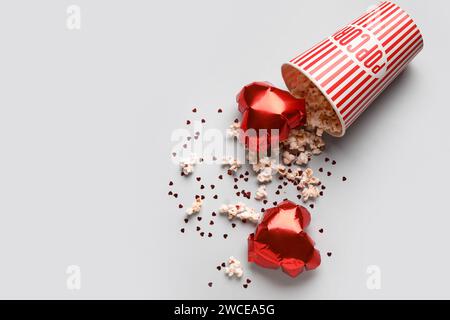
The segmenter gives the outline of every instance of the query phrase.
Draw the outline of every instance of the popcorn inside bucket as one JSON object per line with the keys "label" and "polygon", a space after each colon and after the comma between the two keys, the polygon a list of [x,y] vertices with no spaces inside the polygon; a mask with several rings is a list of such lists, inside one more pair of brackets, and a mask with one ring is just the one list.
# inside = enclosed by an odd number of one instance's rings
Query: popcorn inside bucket
{"label": "popcorn inside bucket", "polygon": [[342,124],[336,112],[328,100],[322,93],[318,87],[301,72],[297,69],[289,64],[285,64],[282,68],[282,74],[285,82],[291,94],[297,98],[301,98],[305,99],[307,118],[306,117],[307,126],[317,130],[318,135],[321,135],[321,132],[325,132],[333,136],[339,137],[343,136],[344,132]]}

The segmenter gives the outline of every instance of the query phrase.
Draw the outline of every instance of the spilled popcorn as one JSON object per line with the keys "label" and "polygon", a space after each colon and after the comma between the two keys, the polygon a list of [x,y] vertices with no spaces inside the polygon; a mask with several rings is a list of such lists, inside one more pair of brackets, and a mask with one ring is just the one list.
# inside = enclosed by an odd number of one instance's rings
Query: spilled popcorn
{"label": "spilled popcorn", "polygon": [[[282,155],[284,165],[290,165],[294,163],[299,166],[307,166],[313,155],[320,155],[325,147],[325,142],[321,136],[323,132],[322,128],[317,127],[316,130],[309,128],[304,128],[290,130],[288,139],[284,142],[282,144],[284,151]],[[320,180],[313,175],[313,171],[310,167],[303,171],[299,168],[292,170],[282,166],[278,166],[277,171],[279,175],[296,184],[300,191],[304,202],[315,199],[320,196],[320,191],[316,186],[320,184]]]}
{"label": "spilled popcorn", "polygon": [[312,174],[314,174],[312,169],[310,168],[309,168],[304,171],[303,172],[300,178],[300,184],[302,187],[306,187],[309,185],[318,185],[320,182],[321,181]]}
{"label": "spilled popcorn", "polygon": [[[316,186],[320,184],[320,180],[314,176],[313,170],[310,168],[305,169],[304,171],[299,168],[293,169],[287,168],[283,165],[275,165],[275,161],[268,158],[262,158],[259,162],[253,165],[254,171],[258,173],[257,179],[261,183],[267,183],[272,181],[274,173],[286,179],[297,186],[302,195],[303,201],[306,202],[309,200],[315,199],[320,196],[320,191]],[[267,191],[263,197],[265,189],[261,186],[258,190],[255,198],[258,200],[263,200],[267,195]]]}
{"label": "spilled popcorn", "polygon": [[238,160],[234,158],[230,157],[223,159],[223,164],[224,166],[228,166],[228,170],[234,173],[238,171],[238,170],[242,165],[242,163]]}
{"label": "spilled popcorn", "polygon": [[257,190],[255,195],[255,199],[259,201],[261,201],[267,198],[268,194],[265,185],[261,185]]}
{"label": "spilled popcorn", "polygon": [[194,172],[195,165],[198,163],[197,157],[194,155],[190,156],[190,157],[180,160],[179,164],[181,168],[183,175],[188,176],[192,173]]}
{"label": "spilled popcorn", "polygon": [[232,255],[228,260],[228,265],[224,270],[225,274],[230,278],[234,276],[238,278],[241,278],[243,275],[243,269],[240,261],[235,258]]}
{"label": "spilled popcorn", "polygon": [[289,165],[296,161],[296,156],[288,151],[284,151],[282,156],[283,160],[283,162],[285,165]]}
{"label": "spilled popcorn", "polygon": [[227,130],[227,136],[231,138],[239,138],[240,133],[241,129],[241,123],[238,121],[234,121],[229,127]]}
{"label": "spilled popcorn", "polygon": [[249,160],[253,163],[252,167],[254,172],[258,174],[257,177],[258,182],[263,183],[268,183],[272,181],[274,172],[274,168],[275,160],[271,159],[267,157],[264,157],[258,161],[253,161],[255,160],[255,156],[251,154],[249,154]]}
{"label": "spilled popcorn", "polygon": [[295,164],[299,165],[300,166],[307,165],[309,162],[311,157],[311,153],[307,151],[303,152],[301,152],[297,158],[295,162]]}
{"label": "spilled popcorn", "polygon": [[249,207],[244,204],[239,202],[240,203],[238,203],[234,205],[230,204],[231,205],[222,205],[218,211],[222,214],[226,214],[229,220],[234,220],[232,219],[238,218],[243,221],[249,221],[253,223],[257,223],[259,222],[261,218],[261,214],[257,212],[253,209]]}
{"label": "spilled popcorn", "polygon": [[317,187],[313,186],[314,185],[310,185],[306,187],[301,191],[302,198],[304,202],[308,201],[308,200],[317,198],[320,194],[320,192]]}
{"label": "spilled popcorn", "polygon": [[325,147],[325,143],[322,137],[313,132],[315,130],[308,130],[304,128],[299,129],[290,130],[288,139],[282,143],[286,154],[290,154],[294,156],[302,153],[307,152],[306,155],[312,154],[317,155],[321,154]]}
{"label": "spilled popcorn", "polygon": [[201,210],[203,203],[203,199],[202,201],[201,197],[196,197],[196,198],[191,207],[186,210],[186,213],[188,216],[199,213]]}
{"label": "spilled popcorn", "polygon": [[273,175],[273,171],[272,167],[265,167],[258,173],[257,180],[261,183],[268,183],[272,181]]}

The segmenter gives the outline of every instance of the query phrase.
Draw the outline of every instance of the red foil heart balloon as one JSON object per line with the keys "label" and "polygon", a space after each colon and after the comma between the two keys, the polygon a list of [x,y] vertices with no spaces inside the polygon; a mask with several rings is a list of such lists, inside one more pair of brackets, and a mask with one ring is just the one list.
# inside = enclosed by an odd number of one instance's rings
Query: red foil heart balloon
{"label": "red foil heart balloon", "polygon": [[258,225],[255,233],[250,235],[248,239],[248,261],[253,262],[264,268],[276,269],[281,267],[283,271],[292,277],[296,277],[305,270],[311,270],[317,268],[321,262],[320,252],[314,248],[315,243],[304,230],[309,225],[311,217],[307,209],[290,201],[284,201],[276,207],[266,210],[262,222]]}
{"label": "red foil heart balloon", "polygon": [[245,132],[244,137],[240,137],[252,151],[263,146],[267,146],[271,141],[276,140],[283,141],[287,139],[289,134],[289,130],[305,124],[305,119],[306,115],[304,99],[298,99],[294,97],[288,92],[277,88],[266,82],[254,82],[244,87],[237,96],[237,100],[239,111],[243,114],[241,128]]}

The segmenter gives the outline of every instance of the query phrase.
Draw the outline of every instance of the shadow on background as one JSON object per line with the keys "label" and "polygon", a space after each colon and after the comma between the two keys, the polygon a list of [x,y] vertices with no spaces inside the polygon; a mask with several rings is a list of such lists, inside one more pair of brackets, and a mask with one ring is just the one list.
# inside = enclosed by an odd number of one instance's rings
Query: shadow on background
{"label": "shadow on background", "polygon": [[414,66],[408,66],[373,102],[361,115],[347,131],[344,137],[340,138],[328,138],[326,142],[333,147],[339,148],[343,148],[351,146],[361,139],[366,139],[364,132],[367,128],[369,121],[376,121],[376,118],[380,118],[389,117],[389,108],[395,108],[392,101],[396,100],[395,97],[405,94],[408,90],[407,85],[411,79],[415,77]]}

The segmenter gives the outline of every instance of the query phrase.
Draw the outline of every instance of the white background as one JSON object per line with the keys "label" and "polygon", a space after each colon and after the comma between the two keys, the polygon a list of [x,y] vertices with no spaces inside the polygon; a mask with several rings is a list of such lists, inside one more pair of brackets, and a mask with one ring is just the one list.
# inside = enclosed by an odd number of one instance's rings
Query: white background
{"label": "white background", "polygon": [[[373,2],[369,0],[275,1],[137,1],[22,1],[2,1],[0,8],[0,285],[0,298],[237,298],[260,299],[365,298],[450,298],[448,290],[450,262],[448,253],[450,214],[448,207],[450,148],[448,136],[448,55],[449,1],[397,1],[413,16],[424,34],[425,48],[408,69],[349,130],[343,139],[328,139],[327,153],[313,160],[312,168],[323,166],[325,155],[337,160],[332,177],[323,177],[327,188],[325,197],[317,203],[309,230],[324,258],[320,268],[293,280],[280,271],[265,270],[246,264],[246,237],[254,228],[241,224],[233,231],[224,217],[217,217],[215,226],[209,227],[207,217],[225,201],[236,201],[230,180],[226,180],[212,193],[208,190],[201,226],[215,235],[210,239],[201,239],[192,222],[186,227],[178,203],[189,205],[199,185],[194,179],[182,179],[170,159],[172,130],[183,127],[186,119],[206,118],[206,127],[224,129],[237,115],[234,96],[243,85],[256,80],[266,80],[283,87],[279,66],[364,12]],[[230,281],[214,267],[232,254],[244,261],[245,275],[254,281],[244,290],[239,281]],[[81,7],[81,30],[66,29],[66,8],[73,3]],[[366,285],[368,265],[381,267],[382,290],[369,290]],[[70,264],[81,267],[81,290],[68,290],[66,269]],[[209,186],[222,169],[205,165],[197,171]],[[169,180],[174,180],[179,199],[167,197]],[[295,199],[295,191],[279,197]],[[244,186],[254,192],[256,183],[252,182]],[[220,236],[225,231],[231,235],[226,241]],[[200,111],[194,116],[190,111],[195,105]],[[188,229],[184,236],[178,231],[182,226]],[[225,109],[221,116],[216,113],[218,107]],[[340,179],[344,174],[349,180],[344,184]],[[210,199],[217,192],[220,200]]]}

